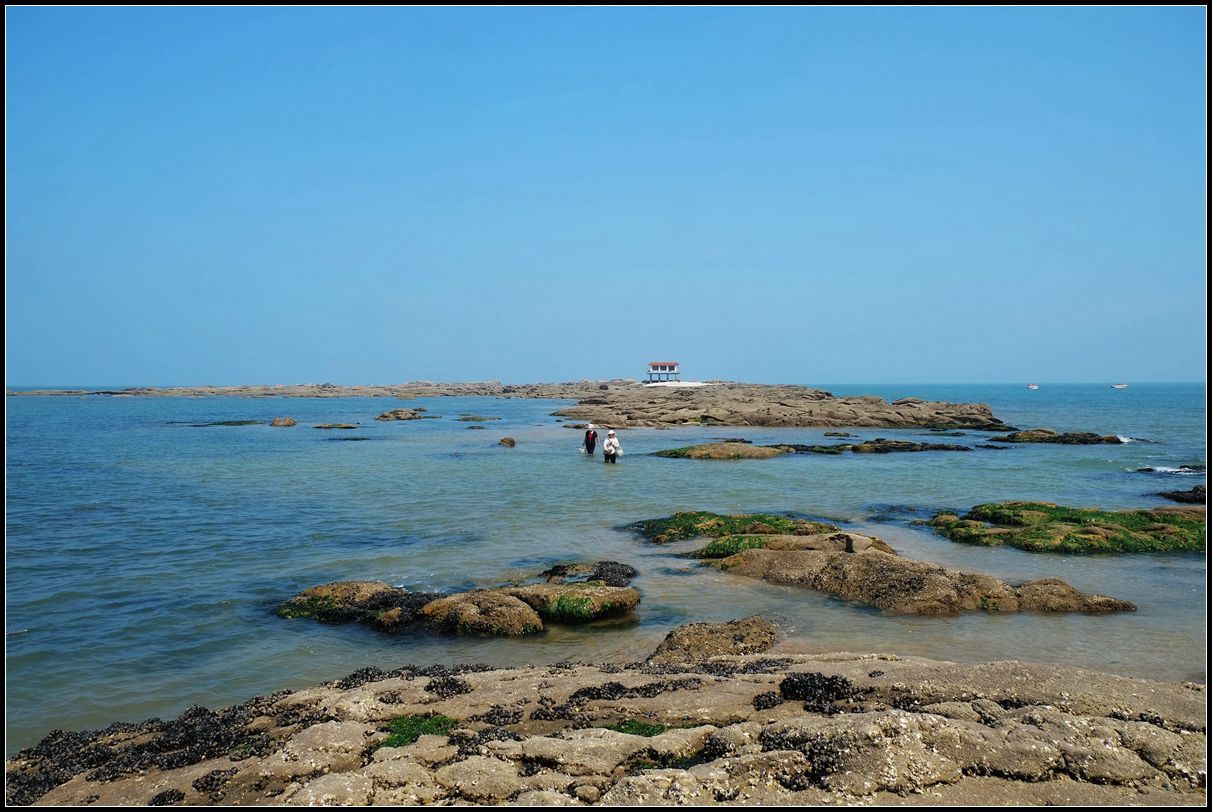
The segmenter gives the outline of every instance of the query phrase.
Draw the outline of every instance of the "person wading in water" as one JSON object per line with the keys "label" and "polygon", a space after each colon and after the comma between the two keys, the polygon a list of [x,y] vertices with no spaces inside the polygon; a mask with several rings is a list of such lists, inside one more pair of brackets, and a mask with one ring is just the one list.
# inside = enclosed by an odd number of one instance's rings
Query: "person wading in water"
{"label": "person wading in water", "polygon": [[586,453],[592,457],[595,453],[596,447],[598,439],[598,435],[593,424],[588,424],[584,439],[584,448]]}
{"label": "person wading in water", "polygon": [[606,441],[603,443],[604,461],[612,464],[617,463],[617,458],[622,452],[621,446],[616,437],[614,430],[609,430]]}

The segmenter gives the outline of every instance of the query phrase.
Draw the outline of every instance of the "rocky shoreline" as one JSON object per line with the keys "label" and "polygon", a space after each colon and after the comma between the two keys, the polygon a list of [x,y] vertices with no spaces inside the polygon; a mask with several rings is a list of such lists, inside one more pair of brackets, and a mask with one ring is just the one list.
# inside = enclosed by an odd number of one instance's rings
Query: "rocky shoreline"
{"label": "rocky shoreline", "polygon": [[336,681],[296,692],[284,691],[217,711],[193,706],[174,721],[151,720],[83,733],[54,732],[6,762],[6,801],[11,804],[74,805],[380,805],[895,804],[1205,804],[1206,686],[1132,679],[1069,667],[1008,662],[961,664],[885,654],[780,655],[765,620],[752,618],[727,624],[694,624],[674,631],[647,661],[624,664],[572,664],[493,669],[486,666],[365,668]]}
{"label": "rocky shoreline", "polygon": [[889,403],[875,396],[837,397],[826,391],[802,386],[717,382],[695,387],[652,387],[625,380],[541,384],[505,385],[498,382],[468,383],[415,382],[388,386],[338,386],[331,384],[178,387],[174,388],[140,387],[118,390],[7,390],[8,396],[208,397],[215,396],[259,398],[328,397],[386,397],[409,400],[425,397],[481,396],[578,400],[576,405],[553,412],[557,415],[619,428],[694,425],[786,427],[841,427],[967,429],[995,431],[1015,430],[994,416],[987,404],[959,404],[904,398]]}

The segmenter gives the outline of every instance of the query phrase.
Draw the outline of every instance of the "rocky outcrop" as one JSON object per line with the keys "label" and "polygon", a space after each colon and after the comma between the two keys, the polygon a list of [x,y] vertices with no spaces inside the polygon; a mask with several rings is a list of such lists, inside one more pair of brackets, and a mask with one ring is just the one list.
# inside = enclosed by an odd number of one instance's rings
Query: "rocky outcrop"
{"label": "rocky outcrop", "polygon": [[629,530],[654,543],[660,544],[698,537],[716,538],[746,534],[757,535],[781,534],[790,535],[813,535],[840,531],[837,526],[820,522],[774,514],[740,514],[726,515],[703,511],[677,512],[669,517],[639,521],[626,526]]}
{"label": "rocky outcrop", "polygon": [[404,421],[422,419],[421,410],[400,408],[388,411],[379,414],[375,419],[379,421]]}
{"label": "rocky outcrop", "polygon": [[1178,491],[1160,492],[1158,495],[1176,502],[1191,504],[1206,504],[1207,500],[1206,495],[1206,485],[1197,485],[1187,491]]}
{"label": "rocky outcrop", "polygon": [[516,441],[511,437],[504,437],[499,440],[499,444],[506,447],[512,448],[516,446]]}
{"label": "rocky outcrop", "polygon": [[1154,552],[1178,550],[1203,551],[1206,543],[1206,520],[1201,510],[1194,513],[1175,512],[1164,508],[1132,511],[1105,511],[1088,508],[1070,508],[1042,502],[1007,502],[978,505],[962,517],[949,513],[939,513],[928,523],[940,533],[955,542],[993,546],[1007,545],[1035,552],[1095,553]]}
{"label": "rocky outcrop", "polygon": [[654,456],[670,458],[719,460],[765,459],[786,454],[784,449],[762,446],[756,446],[746,442],[719,442],[672,449],[655,452]]}
{"label": "rocky outcrop", "polygon": [[986,404],[953,404],[906,399],[892,404],[873,396],[837,398],[825,391],[796,386],[774,386],[728,383],[719,383],[706,386],[682,388],[643,387],[612,387],[609,392],[586,393],[576,405],[557,411],[556,415],[618,427],[692,425],[789,427],[794,426],[920,428],[937,427],[1006,430],[1006,424],[994,417]]}
{"label": "rocky outcrop", "polygon": [[603,666],[574,665],[489,669],[484,666],[365,668],[329,684],[254,699],[216,712],[195,706],[174,720],[153,720],[82,733],[54,732],[34,747],[17,752],[6,762],[6,799],[10,804],[81,805],[339,805],[590,804],[897,805],[923,802],[960,805],[1131,805],[1206,804],[1206,686],[1129,679],[1075,668],[1017,663],[956,664],[885,654],[702,656],[691,661]]}
{"label": "rocky outcrop", "polygon": [[765,549],[778,551],[797,550],[812,550],[832,552],[859,553],[872,549],[893,554],[894,550],[881,539],[850,532],[837,532],[806,535],[764,534],[722,536],[694,553],[695,557],[708,559],[725,558],[746,549]]}
{"label": "rocky outcrop", "polygon": [[[412,624],[423,624],[428,630],[438,633],[496,636],[525,635],[543,631],[545,621],[569,624],[578,624],[633,612],[640,603],[640,592],[625,585],[637,571],[617,562],[599,562],[595,565],[566,565],[560,575],[545,573],[548,583],[477,590],[455,594],[415,593],[377,581],[336,582],[307,589],[280,606],[276,612],[285,619],[306,618],[335,623],[358,622],[386,632],[398,632]],[[603,579],[577,580],[572,570],[584,567]]]}
{"label": "rocky outcrop", "polygon": [[1136,610],[1132,603],[1099,595],[1083,595],[1055,578],[1014,587],[990,575],[955,570],[870,549],[860,554],[811,550],[788,551],[760,549],[748,549],[718,561],[718,566],[729,573],[757,578],[776,584],[801,586],[898,614],[950,614],[966,611],[1015,612],[1020,611],[1102,613]]}
{"label": "rocky outcrop", "polygon": [[635,610],[640,601],[640,594],[633,588],[608,586],[594,582],[585,583],[540,584],[504,589],[502,591],[527,603],[545,620],[563,622],[585,622],[628,613]]}
{"label": "rocky outcrop", "polygon": [[543,630],[543,623],[533,608],[513,595],[495,590],[485,590],[456,594],[433,601],[421,608],[421,614],[431,629],[438,632],[486,636],[514,636],[535,633]]}
{"label": "rocky outcrop", "polygon": [[297,421],[290,417],[277,417],[271,421],[270,425],[274,427],[292,427],[297,425]]}
{"label": "rocky outcrop", "polygon": [[776,643],[778,630],[776,625],[770,620],[757,616],[734,620],[726,623],[691,623],[679,627],[668,634],[653,654],[648,657],[647,662],[654,664],[700,662],[713,656],[755,654],[767,651]]}
{"label": "rocky outcrop", "polygon": [[1088,432],[1070,433],[1061,433],[1048,429],[1041,428],[1014,432],[1007,435],[989,438],[994,442],[1017,443],[1045,443],[1075,445],[1108,444],[1121,444],[1126,441],[1116,435],[1100,435]]}
{"label": "rocky outcrop", "polygon": [[933,451],[972,451],[970,447],[954,444],[924,443],[876,438],[876,439],[853,444],[811,445],[778,445],[770,447],[797,453],[810,453],[836,455],[847,451],[859,454],[876,454]]}

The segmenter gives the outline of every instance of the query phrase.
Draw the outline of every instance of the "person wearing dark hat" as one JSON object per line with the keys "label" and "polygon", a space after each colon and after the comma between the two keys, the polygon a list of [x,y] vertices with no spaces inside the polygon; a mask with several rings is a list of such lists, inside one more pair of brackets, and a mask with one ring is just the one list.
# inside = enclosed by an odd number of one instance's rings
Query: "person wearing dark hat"
{"label": "person wearing dark hat", "polygon": [[604,462],[614,464],[617,462],[617,458],[622,452],[621,446],[617,438],[614,430],[608,430],[607,438],[603,444]]}
{"label": "person wearing dark hat", "polygon": [[594,456],[598,439],[598,435],[593,424],[589,423],[584,436],[584,451],[590,456]]}

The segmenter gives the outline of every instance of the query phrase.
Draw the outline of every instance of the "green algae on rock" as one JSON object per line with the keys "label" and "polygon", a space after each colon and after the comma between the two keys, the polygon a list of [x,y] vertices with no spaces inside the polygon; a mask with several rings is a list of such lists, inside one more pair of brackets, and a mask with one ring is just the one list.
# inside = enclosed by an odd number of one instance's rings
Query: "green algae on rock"
{"label": "green algae on rock", "polygon": [[639,592],[632,587],[611,587],[598,582],[560,584],[538,584],[501,590],[526,603],[546,620],[557,622],[585,622],[628,613],[634,610],[640,602]]}
{"label": "green algae on rock", "polygon": [[722,442],[696,445],[654,452],[654,456],[669,458],[723,460],[754,459],[765,459],[783,455],[788,452],[780,448],[765,446],[755,446],[749,443],[735,442]]}
{"label": "green algae on rock", "polygon": [[1165,509],[1117,511],[1065,507],[1043,502],[1008,502],[977,505],[963,517],[941,512],[928,523],[951,541],[989,546],[1008,545],[1031,551],[1077,553],[1187,551],[1204,551],[1206,542],[1206,520],[1200,509]]}
{"label": "green algae on rock", "polygon": [[798,550],[814,550],[855,553],[873,549],[888,553],[894,553],[891,547],[878,538],[843,531],[810,535],[769,534],[763,535],[741,535],[720,537],[694,553],[695,557],[708,559],[725,558],[747,549]]}
{"label": "green algae on rock", "polygon": [[428,714],[403,716],[390,721],[386,726],[390,736],[374,748],[376,749],[398,747],[405,747],[414,743],[423,735],[447,736],[456,728],[460,721],[440,714]]}
{"label": "green algae on rock", "polygon": [[1090,432],[1079,432],[1059,433],[1053,430],[1040,428],[1036,429],[1018,431],[1007,435],[989,438],[991,441],[1011,443],[1042,443],[1076,445],[1107,444],[1121,444],[1126,441],[1117,435],[1100,435]]}
{"label": "green algae on rock", "polygon": [[672,517],[644,520],[630,524],[626,528],[655,543],[665,543],[702,536],[717,538],[725,536],[748,534],[757,535],[772,534],[811,535],[838,531],[839,527],[829,524],[774,514],[747,514],[725,515],[704,511],[676,512]]}

